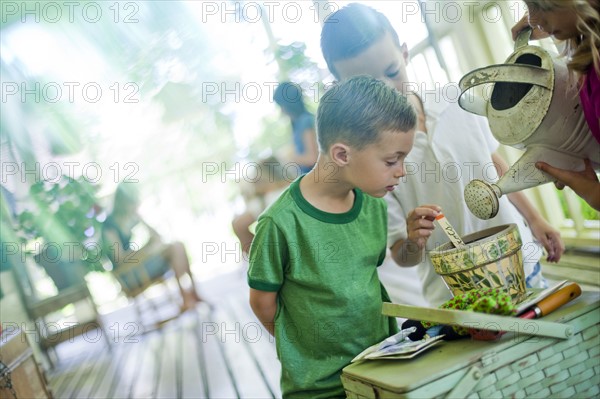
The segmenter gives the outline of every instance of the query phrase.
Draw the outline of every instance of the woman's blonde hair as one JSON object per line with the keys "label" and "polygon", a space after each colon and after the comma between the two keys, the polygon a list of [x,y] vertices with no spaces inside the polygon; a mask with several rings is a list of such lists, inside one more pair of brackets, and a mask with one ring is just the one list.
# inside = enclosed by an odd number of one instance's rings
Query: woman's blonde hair
{"label": "woman's blonde hair", "polygon": [[538,9],[542,11],[552,11],[558,9],[570,9],[574,10],[577,16],[577,28],[581,35],[577,37],[566,40],[566,46],[563,54],[568,57],[568,68],[579,75],[587,73],[590,67],[593,66],[598,74],[600,73],[600,0],[524,0],[530,10]]}

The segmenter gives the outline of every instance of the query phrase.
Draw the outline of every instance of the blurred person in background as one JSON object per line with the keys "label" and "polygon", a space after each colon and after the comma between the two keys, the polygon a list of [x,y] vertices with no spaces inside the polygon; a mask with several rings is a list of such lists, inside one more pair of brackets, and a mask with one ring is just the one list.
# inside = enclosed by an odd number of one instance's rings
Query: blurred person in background
{"label": "blurred person in background", "polygon": [[243,255],[247,257],[249,253],[251,244],[254,237],[254,226],[260,214],[277,199],[289,184],[289,182],[284,176],[284,169],[282,164],[274,157],[269,157],[257,163],[257,179],[252,181],[245,181],[247,188],[245,194],[246,210],[233,218],[232,225],[235,234],[241,243]]}
{"label": "blurred person in background", "polygon": [[294,149],[294,153],[288,161],[295,163],[299,166],[300,174],[304,174],[310,171],[313,167],[317,159],[318,153],[318,148],[316,138],[314,115],[306,109],[303,97],[302,91],[299,85],[289,82],[282,82],[277,87],[274,92],[273,100],[279,105],[281,109],[291,120],[292,132]]}
{"label": "blurred person in background", "polygon": [[[152,280],[164,274],[170,270],[174,271],[182,299],[181,311],[184,311],[193,307],[202,300],[196,289],[194,277],[190,269],[190,264],[187,252],[182,242],[165,242],[157,231],[147,224],[137,212],[140,204],[138,191],[130,184],[120,182],[114,195],[113,208],[103,225],[103,236],[104,246],[115,270],[121,267],[131,267],[132,263],[141,264],[142,270],[135,270],[123,276],[123,282],[126,286],[125,289],[134,289],[142,285],[148,279]],[[184,287],[180,278],[187,275],[191,281],[188,287]]]}

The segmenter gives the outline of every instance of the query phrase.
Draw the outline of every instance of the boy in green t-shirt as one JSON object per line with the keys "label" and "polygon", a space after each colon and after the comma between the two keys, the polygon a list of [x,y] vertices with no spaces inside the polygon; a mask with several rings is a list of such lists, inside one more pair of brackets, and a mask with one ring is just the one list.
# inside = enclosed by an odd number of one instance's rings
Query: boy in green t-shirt
{"label": "boy in green t-shirt", "polygon": [[248,280],[250,287],[250,303],[255,314],[276,340],[277,353],[282,365],[281,388],[284,397],[344,397],[344,392],[340,378],[341,370],[359,353],[367,347],[397,332],[396,320],[381,315],[382,302],[390,300],[375,271],[385,258],[387,221],[385,201],[381,197],[393,190],[405,173],[403,161],[412,147],[416,117],[414,110],[405,97],[383,83],[367,76],[359,76],[332,87],[321,98],[317,114],[317,135],[319,147],[319,157],[313,170],[297,179],[259,218],[255,237],[251,247]]}

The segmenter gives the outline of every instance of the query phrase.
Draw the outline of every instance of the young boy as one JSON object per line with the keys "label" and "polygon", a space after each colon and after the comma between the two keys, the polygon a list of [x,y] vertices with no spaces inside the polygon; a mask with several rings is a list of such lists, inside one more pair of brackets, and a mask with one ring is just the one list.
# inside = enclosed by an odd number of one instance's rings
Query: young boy
{"label": "young boy", "polygon": [[[423,254],[424,248],[428,251],[448,240],[441,229],[435,229],[427,220],[417,224],[421,209],[440,209],[420,204],[435,202],[443,211],[459,234],[463,235],[506,223],[517,223],[521,232],[527,287],[544,287],[546,283],[541,274],[539,261],[542,250],[531,234],[546,247],[549,261],[558,262],[564,248],[559,232],[547,223],[521,192],[513,193],[500,199],[500,211],[494,219],[485,221],[478,219],[470,213],[463,199],[463,189],[471,179],[493,180],[494,165],[502,172],[508,169],[506,162],[495,152],[499,144],[492,137],[485,119],[465,112],[455,103],[449,103],[442,93],[431,93],[426,98],[409,91],[410,86],[406,70],[408,51],[405,43],[401,45],[397,34],[386,17],[371,7],[353,3],[331,14],[323,26],[321,37],[322,52],[330,70],[337,79],[343,80],[363,73],[384,81],[406,95],[417,111],[418,119],[413,150],[406,162],[411,168],[399,187],[387,198],[388,204],[388,241],[394,260],[401,266],[420,265],[417,270],[422,283],[424,296],[432,306],[438,306],[452,297],[441,278],[435,272],[427,254]],[[393,282],[395,272],[389,269],[379,276],[395,301],[407,302],[392,284],[387,283],[388,275]]]}
{"label": "young boy", "polygon": [[282,365],[281,386],[284,398],[301,397],[305,398],[344,397],[340,376],[341,371],[356,355],[369,346],[384,339],[397,331],[396,321],[381,314],[382,301],[389,301],[389,296],[378,280],[376,268],[383,262],[386,251],[386,202],[380,198],[392,191],[405,173],[403,163],[412,146],[416,115],[405,97],[383,83],[370,77],[360,76],[333,87],[321,97],[317,114],[317,133],[319,157],[313,170],[295,180],[276,202],[261,215],[251,249],[248,275],[251,307],[260,321],[276,339],[277,352]]}

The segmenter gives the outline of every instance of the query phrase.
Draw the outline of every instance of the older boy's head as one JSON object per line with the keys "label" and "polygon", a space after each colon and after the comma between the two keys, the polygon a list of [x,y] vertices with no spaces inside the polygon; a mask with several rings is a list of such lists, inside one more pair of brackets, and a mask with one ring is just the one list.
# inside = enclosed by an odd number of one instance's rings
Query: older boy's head
{"label": "older boy's head", "polygon": [[342,79],[335,65],[337,61],[353,58],[370,47],[388,33],[394,44],[400,49],[400,43],[397,33],[386,16],[371,7],[356,3],[351,3],[328,16],[323,26],[321,34],[321,47],[324,58],[331,73],[338,79]]}
{"label": "older boy's head", "polygon": [[340,142],[359,150],[379,140],[381,132],[410,132],[416,124],[416,115],[414,109],[403,95],[378,80],[368,76],[358,76],[331,87],[321,98],[317,113],[317,135],[320,151],[325,154],[334,142]]}

